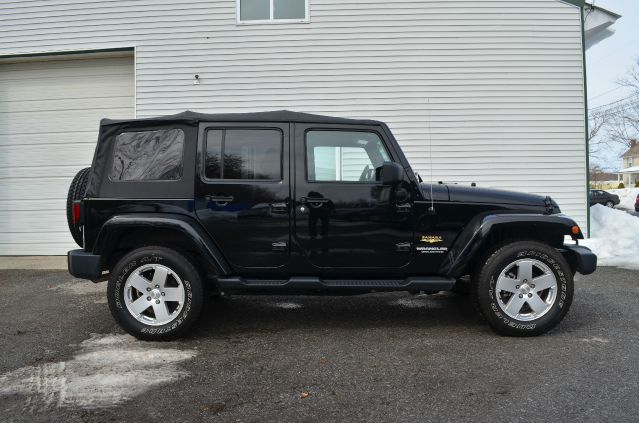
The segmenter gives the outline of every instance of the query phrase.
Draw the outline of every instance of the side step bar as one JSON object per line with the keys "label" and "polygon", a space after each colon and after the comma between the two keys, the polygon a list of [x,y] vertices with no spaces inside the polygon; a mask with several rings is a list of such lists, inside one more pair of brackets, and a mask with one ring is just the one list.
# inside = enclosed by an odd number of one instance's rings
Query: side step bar
{"label": "side step bar", "polygon": [[411,277],[406,279],[384,280],[378,280],[366,279],[362,280],[340,279],[321,279],[317,277],[292,277],[286,280],[264,279],[249,279],[241,277],[226,277],[218,279],[218,285],[222,291],[236,291],[265,292],[272,291],[291,292],[318,291],[329,292],[333,291],[342,292],[396,291],[439,291],[452,289],[456,279],[437,276],[428,277]]}

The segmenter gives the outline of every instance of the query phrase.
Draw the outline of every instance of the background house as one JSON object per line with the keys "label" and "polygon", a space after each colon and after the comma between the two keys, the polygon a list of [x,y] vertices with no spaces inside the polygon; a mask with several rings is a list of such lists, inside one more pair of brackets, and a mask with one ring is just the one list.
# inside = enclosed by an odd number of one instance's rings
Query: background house
{"label": "background house", "polygon": [[621,180],[625,185],[627,187],[633,187],[639,180],[639,145],[637,144],[637,140],[631,140],[631,144],[627,151],[623,153],[621,157],[622,163],[622,169],[619,173]]}
{"label": "background house", "polygon": [[[445,0],[364,1],[346,0],[67,0],[2,2],[0,12],[0,254],[61,254],[74,246],[66,227],[64,204],[69,181],[78,169],[90,164],[100,118],[148,117],[191,109],[204,112],[236,112],[284,109],[340,116],[382,119],[390,125],[414,168],[426,179],[468,183],[551,195],[585,228],[588,210],[583,1]],[[590,29],[607,27],[596,19]]]}

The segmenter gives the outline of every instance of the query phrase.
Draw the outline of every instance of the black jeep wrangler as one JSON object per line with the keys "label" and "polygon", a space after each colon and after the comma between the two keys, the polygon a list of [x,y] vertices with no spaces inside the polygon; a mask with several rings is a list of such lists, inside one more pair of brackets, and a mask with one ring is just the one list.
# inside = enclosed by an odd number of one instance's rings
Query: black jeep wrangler
{"label": "black jeep wrangler", "polygon": [[545,333],[559,323],[571,306],[575,271],[586,275],[596,269],[596,256],[576,242],[564,244],[565,235],[576,241],[583,238],[581,229],[548,197],[451,184],[423,184],[411,168],[389,128],[381,121],[355,120],[283,111],[258,113],[209,115],[190,112],[157,118],[133,120],[102,120],[92,167],[78,172],[69,189],[68,212],[70,231],[82,249],[68,252],[68,267],[72,276],[98,281],[108,279],[108,303],[114,317],[128,333],[145,340],[172,340],[185,332],[199,316],[205,297],[223,294],[356,294],[387,291],[430,292],[468,288],[483,318],[500,334],[523,336]]}

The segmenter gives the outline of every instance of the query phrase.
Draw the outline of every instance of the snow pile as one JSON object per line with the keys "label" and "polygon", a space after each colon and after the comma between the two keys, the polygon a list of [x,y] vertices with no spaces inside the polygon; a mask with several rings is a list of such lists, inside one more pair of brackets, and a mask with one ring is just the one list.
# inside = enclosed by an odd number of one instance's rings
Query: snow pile
{"label": "snow pile", "polygon": [[592,238],[579,242],[588,247],[598,256],[598,265],[605,266],[615,266],[639,270],[639,218],[620,210],[611,209],[601,205],[591,206],[591,232]]}
{"label": "snow pile", "polygon": [[636,198],[639,193],[639,188],[627,188],[623,189],[611,189],[606,191],[610,193],[618,195],[620,199],[620,203],[617,207],[625,209],[634,210],[634,206]]}
{"label": "snow pile", "polygon": [[175,381],[189,376],[188,372],[182,369],[179,364],[195,356],[195,350],[182,350],[171,347],[159,347],[151,343],[139,341],[128,335],[92,335],[92,337],[80,344],[81,350],[69,360],[25,367],[0,375],[0,397],[18,394],[26,396],[26,406],[35,411],[44,411],[51,407],[78,407],[91,409],[114,406],[131,399],[157,386]]}

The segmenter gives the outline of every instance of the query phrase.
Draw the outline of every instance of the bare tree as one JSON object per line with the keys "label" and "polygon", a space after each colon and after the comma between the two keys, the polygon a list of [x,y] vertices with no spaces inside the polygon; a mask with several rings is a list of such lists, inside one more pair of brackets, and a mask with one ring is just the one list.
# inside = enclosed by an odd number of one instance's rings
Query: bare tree
{"label": "bare tree", "polygon": [[591,188],[601,189],[605,189],[607,185],[616,180],[616,174],[608,171],[602,166],[598,164],[591,162],[589,168],[590,180],[590,184]]}
{"label": "bare tree", "polygon": [[605,154],[610,148],[610,139],[603,134],[602,132],[608,124],[610,117],[606,110],[598,112],[596,111],[589,111],[588,134],[589,150],[590,157],[596,160],[605,160]]}
{"label": "bare tree", "polygon": [[639,60],[637,60],[633,67],[628,70],[626,77],[618,81],[619,85],[629,88],[632,91],[628,97],[607,110],[608,117],[606,125],[607,134],[611,141],[622,145],[626,148],[630,146],[632,140],[637,140],[639,137]]}
{"label": "bare tree", "polygon": [[613,143],[620,144],[625,147],[629,147],[632,140],[637,140],[639,137],[639,92],[627,102],[614,109],[609,112],[609,118],[606,124],[606,129],[608,137]]}
{"label": "bare tree", "polygon": [[599,188],[601,180],[601,176],[604,172],[600,165],[595,164],[591,164],[589,172],[590,172],[590,180],[591,188]]}
{"label": "bare tree", "polygon": [[632,68],[628,70],[626,77],[618,81],[620,85],[632,88],[634,92],[639,92],[639,60],[638,58]]}
{"label": "bare tree", "polygon": [[628,71],[626,77],[618,81],[619,85],[627,88],[630,92],[626,97],[613,103],[589,110],[589,126],[588,137],[590,149],[589,153],[591,158],[597,164],[610,169],[617,168],[617,163],[608,163],[611,159],[610,152],[629,148],[632,140],[639,139],[639,59]]}

